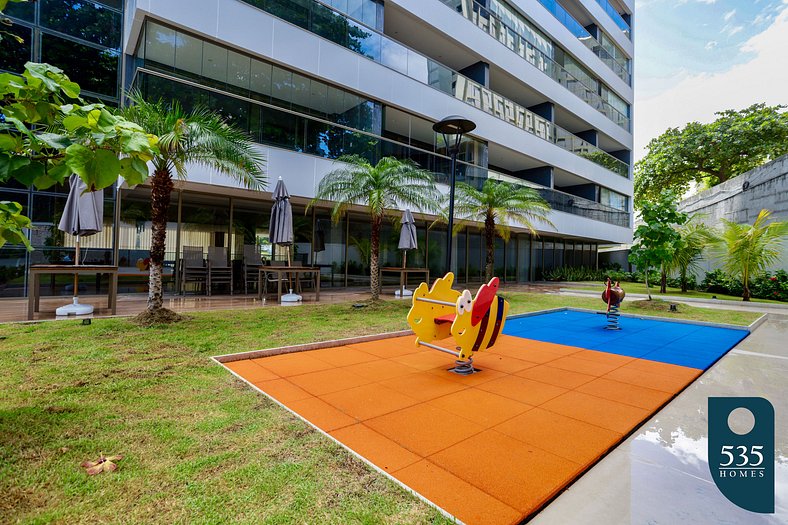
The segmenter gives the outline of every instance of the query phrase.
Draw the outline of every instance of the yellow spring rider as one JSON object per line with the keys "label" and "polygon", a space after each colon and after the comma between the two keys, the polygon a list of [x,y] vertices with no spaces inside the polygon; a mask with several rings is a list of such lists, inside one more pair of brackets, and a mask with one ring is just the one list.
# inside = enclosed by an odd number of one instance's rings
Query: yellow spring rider
{"label": "yellow spring rider", "polygon": [[[407,317],[408,323],[417,336],[416,345],[423,346],[451,354],[457,358],[456,366],[449,371],[464,375],[476,372],[473,366],[473,353],[492,347],[503,328],[510,304],[497,295],[500,280],[496,277],[480,287],[474,299],[467,289],[462,292],[452,289],[454,274],[450,272],[443,277],[437,279],[429,290],[427,283],[422,282],[413,294],[412,306]],[[454,338],[454,351],[431,343],[434,341],[446,339],[450,336]]]}

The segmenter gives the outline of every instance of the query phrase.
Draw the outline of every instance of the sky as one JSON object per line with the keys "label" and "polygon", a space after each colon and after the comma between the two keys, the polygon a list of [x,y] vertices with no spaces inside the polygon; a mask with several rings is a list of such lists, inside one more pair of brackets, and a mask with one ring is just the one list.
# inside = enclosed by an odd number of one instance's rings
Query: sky
{"label": "sky", "polygon": [[788,105],[788,0],[636,0],[633,32],[635,36],[635,85],[634,132],[635,160],[643,157],[647,143],[670,127],[681,127],[689,121],[709,122],[715,119],[714,112],[726,109],[742,109],[756,102]]}

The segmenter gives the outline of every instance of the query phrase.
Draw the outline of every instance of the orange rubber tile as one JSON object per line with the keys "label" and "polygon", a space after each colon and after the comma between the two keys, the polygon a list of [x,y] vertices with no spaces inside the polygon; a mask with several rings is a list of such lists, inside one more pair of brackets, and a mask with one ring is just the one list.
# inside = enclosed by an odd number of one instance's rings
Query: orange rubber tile
{"label": "orange rubber tile", "polygon": [[386,359],[376,358],[376,361],[366,362],[344,367],[347,371],[361,376],[374,381],[383,381],[413,373],[414,369],[408,366]]}
{"label": "orange rubber tile", "polygon": [[580,392],[610,400],[617,401],[626,404],[645,409],[656,410],[671,398],[672,394],[657,390],[612,380],[603,376],[583,385],[575,389]]}
{"label": "orange rubber tile", "polygon": [[[536,407],[495,427],[494,430],[531,445],[541,448],[558,456],[583,465],[595,460],[603,453],[615,444],[622,438],[622,434]],[[582,439],[577,438],[582,435]]]}
{"label": "orange rubber tile", "polygon": [[338,347],[336,348],[327,348],[316,350],[310,352],[311,356],[334,366],[347,366],[377,360],[376,356],[362,351],[347,347]]}
{"label": "orange rubber tile", "polygon": [[289,401],[287,406],[322,430],[327,432],[352,425],[357,424],[356,420],[333,407],[324,401],[314,397],[299,400]]}
{"label": "orange rubber tile", "polygon": [[[436,398],[459,391],[466,388],[462,383],[451,381],[432,374],[429,374],[422,371],[398,377],[381,382],[380,384],[420,401],[425,401]],[[443,372],[448,375],[451,372]]]}
{"label": "orange rubber tile", "polygon": [[329,432],[333,437],[363,456],[381,469],[390,473],[408,466],[420,461],[421,457],[407,450],[396,443],[363,424],[359,423]]}
{"label": "orange rubber tile", "polygon": [[497,394],[530,405],[537,406],[568,391],[567,389],[535,381],[512,375],[509,375],[502,378],[478,385],[479,389]]}
{"label": "orange rubber tile", "polygon": [[493,353],[494,352],[482,352],[475,358],[474,363],[480,367],[484,367],[506,373],[511,374],[536,366],[536,363],[516,358]]}
{"label": "orange rubber tile", "polygon": [[[425,457],[459,442],[463,442],[472,436],[484,430],[483,426],[437,408],[424,404],[419,404],[366,421],[366,425],[380,433],[387,436],[412,452]],[[475,448],[465,443],[466,449]]]}
{"label": "orange rubber tile", "polygon": [[423,495],[429,494],[430,500],[462,521],[469,524],[514,524],[520,521],[522,513],[438,466],[426,460],[421,461],[394,473],[396,478]]}
{"label": "orange rubber tile", "polygon": [[581,469],[580,465],[492,430],[488,430],[472,438],[472,443],[462,442],[428,457],[427,459],[487,493],[493,495],[508,505],[522,512],[526,513],[533,510],[555,494]]}
{"label": "orange rubber tile", "polygon": [[601,376],[610,372],[622,366],[618,364],[601,363],[585,359],[580,359],[571,355],[549,362],[550,366],[576,372],[597,376]]}
{"label": "orange rubber tile", "polygon": [[265,357],[265,367],[279,376],[285,378],[297,375],[333,368],[333,366],[312,356],[306,355],[302,352]]}
{"label": "orange rubber tile", "polygon": [[233,371],[245,379],[252,383],[269,380],[279,379],[279,376],[257,364],[251,360],[244,360],[227,363],[226,366]]}
{"label": "orange rubber tile", "polygon": [[259,382],[253,384],[278,401],[285,404],[289,402],[314,397],[309,393],[285,379],[272,380]]}
{"label": "orange rubber tile", "polygon": [[577,348],[504,336],[495,348],[475,356],[479,373],[463,377],[446,371],[454,364],[451,356],[414,346],[413,335],[300,353],[229,363],[227,367],[253,382],[257,387],[425,497],[467,523],[509,524],[525,519],[576,478],[629,432],[703,371]]}
{"label": "orange rubber tile", "polygon": [[544,365],[540,365],[515,373],[516,376],[557,386],[568,389],[574,389],[597,378],[594,376],[553,367],[548,364]]}
{"label": "orange rubber tile", "polygon": [[[616,381],[663,391],[667,393],[673,393],[680,390],[692,380],[684,376],[670,375],[635,369],[628,365],[623,366],[606,374],[603,377]],[[703,372],[698,370],[699,373]]]}
{"label": "orange rubber tile", "polygon": [[428,404],[487,427],[503,422],[531,409],[532,405],[525,404],[499,395],[475,389],[467,389],[429,401]]}
{"label": "orange rubber tile", "polygon": [[605,428],[622,434],[626,433],[650,415],[650,411],[575,391],[570,391],[545,403],[542,408]]}
{"label": "orange rubber tile", "polygon": [[310,393],[317,396],[368,384],[372,381],[359,375],[358,375],[341,368],[339,369],[330,369],[293,376],[289,378],[290,382]]}
{"label": "orange rubber tile", "polygon": [[351,416],[361,421],[387,414],[418,403],[415,399],[377,383],[370,384],[324,395],[322,399]]}

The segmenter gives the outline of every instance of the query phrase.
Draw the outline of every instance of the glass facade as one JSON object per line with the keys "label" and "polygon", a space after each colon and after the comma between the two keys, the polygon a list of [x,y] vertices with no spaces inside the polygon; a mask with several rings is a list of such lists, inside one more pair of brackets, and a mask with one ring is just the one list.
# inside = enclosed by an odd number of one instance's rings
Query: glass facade
{"label": "glass facade", "polygon": [[[257,142],[330,159],[349,153],[361,154],[373,162],[386,155],[412,159],[446,183],[449,164],[442,138],[432,131],[432,122],[325,82],[153,22],[147,22],[136,60],[136,85],[150,98],[178,99],[187,107],[203,103],[250,133]],[[369,29],[383,29],[382,4],[374,0],[286,1],[262,0],[249,2],[494,115],[578,155],[607,154],[557,126],[463,76]],[[19,71],[26,60],[44,60],[63,68],[85,91],[86,96],[117,105],[119,98],[120,43],[122,26],[122,1],[41,0],[28,4],[10,4],[7,11],[15,24],[8,29],[25,39],[18,47],[9,41],[0,50],[0,70]],[[174,191],[168,217],[164,278],[166,292],[177,292],[179,264],[185,246],[225,248],[235,269],[240,270],[245,245],[257,245],[264,259],[284,261],[286,252],[267,243],[271,203],[251,192],[243,197],[224,195],[221,189],[211,194],[187,184]],[[335,223],[326,208],[306,209],[294,204],[294,260],[320,267],[323,287],[369,286],[369,218],[353,213]],[[82,239],[82,263],[118,264],[120,293],[147,292],[147,262],[151,246],[150,191],[144,185],[134,189],[105,189],[105,228],[100,234]],[[40,192],[11,183],[0,189],[0,199],[20,202],[34,223],[30,235],[35,252],[8,245],[0,249],[0,297],[20,297],[26,295],[26,268],[33,263],[73,263],[75,240],[57,229],[68,189],[60,185]],[[507,282],[528,281],[537,275],[535,264],[545,265],[543,243],[518,233],[507,242],[496,239],[496,273]],[[539,187],[539,191],[557,209],[615,224],[629,221],[627,197],[610,192],[605,205],[591,206],[556,190]],[[434,276],[445,272],[446,229],[422,217],[417,220],[418,249],[407,253],[407,267],[429,267]],[[484,275],[485,238],[476,227],[458,233],[453,244],[458,283],[479,283]],[[461,146],[458,179],[478,186],[489,177],[487,143],[467,136]],[[551,265],[590,262],[595,245],[552,239]],[[398,224],[385,223],[381,238],[381,265],[399,266],[403,255],[397,248]],[[71,276],[59,276],[43,281],[42,294],[67,297],[73,293]],[[85,275],[80,280],[80,293],[107,293],[107,281]],[[540,51],[556,56],[550,39],[535,31],[532,36]],[[628,174],[628,165],[607,164],[612,171]],[[243,290],[241,271],[235,271],[235,290]],[[396,285],[396,276],[386,276],[386,285]]]}
{"label": "glass facade", "polygon": [[122,22],[122,0],[95,1],[79,0],[40,0],[34,3],[9,4],[4,13],[14,20],[10,31],[24,38],[24,43],[19,44],[9,39],[4,41],[0,51],[0,69],[12,72],[20,72],[26,61],[47,62],[61,67],[70,78],[78,83],[87,97],[100,99],[107,104],[117,105],[119,100],[120,62],[120,53]]}
{"label": "glass facade", "polygon": [[[275,15],[369,58],[387,67],[434,88],[578,155],[590,150],[596,154],[587,158],[627,178],[630,170],[627,164],[512,101],[496,93],[451,69],[408,48],[380,33],[361,25],[317,1],[305,0],[289,3],[287,8],[278,2],[243,0]],[[598,82],[591,78],[588,82],[597,86],[593,90],[568,72],[553,59],[552,46],[548,56],[527,40],[517,40],[521,46],[513,49],[536,66],[624,128],[629,129],[629,115],[623,115],[600,97]],[[561,60],[571,64],[576,73],[587,70],[562,52]],[[519,33],[512,31],[501,33],[501,42],[508,45],[509,37],[520,39]],[[498,20],[489,16],[473,18],[480,23]],[[460,9],[466,8],[464,2]]]}

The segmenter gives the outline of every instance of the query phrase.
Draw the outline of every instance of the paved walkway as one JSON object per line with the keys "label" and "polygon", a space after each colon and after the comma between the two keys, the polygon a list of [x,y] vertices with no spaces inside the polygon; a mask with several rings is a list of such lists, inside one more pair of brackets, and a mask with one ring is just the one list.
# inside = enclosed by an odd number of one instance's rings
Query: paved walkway
{"label": "paved walkway", "polygon": [[[530,522],[535,525],[616,523],[691,524],[718,524],[743,525],[788,523],[788,344],[788,316],[772,316],[749,337],[739,344],[681,394],[588,472]],[[707,401],[709,396],[757,396],[766,398],[774,405],[776,416],[776,512],[772,515],[755,514],[736,507],[722,495],[711,480],[707,458]]]}

